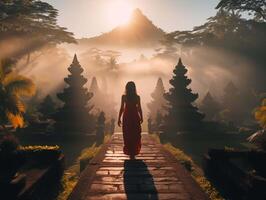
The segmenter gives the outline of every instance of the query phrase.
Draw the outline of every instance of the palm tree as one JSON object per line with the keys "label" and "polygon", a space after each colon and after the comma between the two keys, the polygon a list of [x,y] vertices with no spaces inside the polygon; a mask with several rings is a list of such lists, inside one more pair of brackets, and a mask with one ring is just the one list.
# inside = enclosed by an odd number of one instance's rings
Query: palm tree
{"label": "palm tree", "polygon": [[5,124],[9,123],[15,128],[19,127],[23,127],[24,125],[23,113],[25,113],[25,105],[23,101],[22,97],[29,97],[34,95],[36,89],[34,83],[30,79],[16,73],[12,69],[15,63],[12,59],[2,59],[0,62],[0,125],[5,131],[6,129]]}

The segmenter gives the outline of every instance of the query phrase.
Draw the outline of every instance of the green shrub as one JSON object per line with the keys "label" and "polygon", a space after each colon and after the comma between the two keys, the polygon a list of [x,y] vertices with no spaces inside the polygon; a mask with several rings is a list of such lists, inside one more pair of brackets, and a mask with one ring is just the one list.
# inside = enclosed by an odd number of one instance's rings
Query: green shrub
{"label": "green shrub", "polygon": [[192,159],[181,150],[177,148],[176,148],[169,143],[165,144],[164,145],[164,146],[169,152],[173,154],[176,159],[189,171],[190,171],[191,175],[194,179],[210,198],[212,200],[223,200],[222,196],[219,193],[216,189],[211,183],[204,175],[200,168],[194,163]]}
{"label": "green shrub", "polygon": [[[61,181],[62,189],[60,193],[57,198],[57,200],[66,200],[74,188],[77,183],[79,179],[80,172],[80,168],[79,166],[80,160],[85,159],[91,160],[98,152],[100,150],[101,146],[99,146],[97,147],[95,143],[92,146],[84,149],[83,150],[81,154],[76,161],[75,164],[66,169]],[[108,139],[106,135],[105,140],[106,142]]]}

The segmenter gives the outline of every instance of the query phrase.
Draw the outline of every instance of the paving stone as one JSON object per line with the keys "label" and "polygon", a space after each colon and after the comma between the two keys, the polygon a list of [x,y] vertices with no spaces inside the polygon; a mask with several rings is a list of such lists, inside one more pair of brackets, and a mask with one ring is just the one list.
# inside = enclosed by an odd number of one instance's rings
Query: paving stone
{"label": "paving stone", "polygon": [[105,192],[109,193],[112,192],[116,192],[118,189],[120,187],[112,184],[97,184],[93,183],[90,188],[90,191],[93,192]]}
{"label": "paving stone", "polygon": [[[81,200],[192,200],[205,200],[201,194],[201,198],[194,198],[194,193],[188,190],[189,187],[185,187],[185,183],[180,179],[180,175],[174,166],[178,161],[169,158],[161,148],[161,146],[151,139],[149,134],[143,133],[142,136],[142,147],[139,155],[136,156],[136,160],[130,161],[128,156],[123,153],[123,135],[120,133],[115,133],[112,137],[112,141],[107,148],[103,155],[104,157],[100,163],[96,162],[99,166],[95,171],[93,179],[87,187],[85,194]],[[76,200],[74,196],[71,200]]]}

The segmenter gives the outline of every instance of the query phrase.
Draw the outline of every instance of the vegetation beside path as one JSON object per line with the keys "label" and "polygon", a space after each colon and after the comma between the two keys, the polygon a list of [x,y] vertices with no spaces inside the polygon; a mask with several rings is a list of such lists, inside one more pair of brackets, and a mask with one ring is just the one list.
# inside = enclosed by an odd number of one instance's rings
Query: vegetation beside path
{"label": "vegetation beside path", "polygon": [[[80,160],[85,160],[83,159],[90,160],[98,153],[102,146],[102,145],[97,146],[95,142],[93,145],[82,150],[81,154],[80,155],[77,159],[75,163],[76,164],[74,164],[65,170],[64,174],[61,180],[61,191],[57,197],[56,200],[66,200],[70,194],[77,183],[79,179],[80,173]],[[111,135],[107,134],[104,139],[104,143],[105,143],[110,139]]]}
{"label": "vegetation beside path", "polygon": [[[207,178],[205,177],[203,172],[199,166],[195,164],[191,157],[186,154],[180,149],[175,147],[170,143],[167,143],[163,144],[164,148],[170,152],[185,168],[189,171],[191,175],[194,179],[200,186],[205,192],[209,197],[212,200],[222,200],[224,199],[219,193],[217,190]],[[158,142],[161,143],[160,139],[157,134],[151,134],[154,139]]]}

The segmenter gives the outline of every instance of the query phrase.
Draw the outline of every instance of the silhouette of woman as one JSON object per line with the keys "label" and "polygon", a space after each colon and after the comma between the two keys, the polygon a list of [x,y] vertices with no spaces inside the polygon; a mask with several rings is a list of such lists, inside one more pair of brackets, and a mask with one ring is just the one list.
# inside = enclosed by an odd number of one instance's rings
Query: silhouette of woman
{"label": "silhouette of woman", "polygon": [[129,155],[131,159],[135,159],[135,156],[140,153],[141,143],[141,123],[143,122],[143,118],[140,100],[140,97],[137,95],[135,83],[131,81],[126,84],[125,91],[125,93],[126,94],[122,95],[121,102],[121,106],[118,119],[118,126],[121,126],[121,117],[123,113],[122,125],[124,144],[123,152],[127,155]]}

